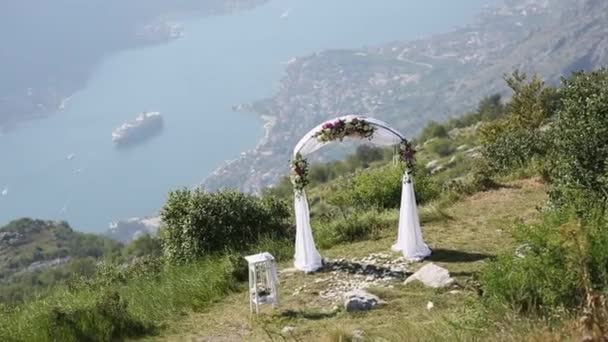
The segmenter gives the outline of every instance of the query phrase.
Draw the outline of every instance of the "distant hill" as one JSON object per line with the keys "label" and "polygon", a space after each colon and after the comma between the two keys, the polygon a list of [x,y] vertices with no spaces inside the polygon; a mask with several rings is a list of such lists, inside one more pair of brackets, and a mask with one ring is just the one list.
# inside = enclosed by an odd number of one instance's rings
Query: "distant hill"
{"label": "distant hill", "polygon": [[62,106],[62,102],[85,84],[93,70],[104,56],[122,50],[148,44],[162,43],[171,39],[172,22],[189,15],[208,15],[223,14],[253,7],[268,0],[207,0],[203,1],[187,0],[168,1],[160,0],[93,0],[81,1],[65,0],[47,1],[25,0],[2,0],[0,4],[0,39],[2,46],[0,53],[0,131],[24,120],[37,118],[54,112]]}
{"label": "distant hill", "polygon": [[205,180],[205,188],[236,187],[246,191],[258,192],[266,186],[274,183],[285,173],[292,148],[300,137],[321,121],[341,115],[354,113],[371,115],[388,121],[411,137],[430,119],[441,120],[472,110],[481,98],[494,93],[506,94],[506,87],[500,75],[510,72],[517,68],[529,73],[538,73],[549,82],[557,83],[560,77],[576,70],[589,70],[608,65],[608,0],[505,0],[502,5],[484,10],[474,23],[456,30],[417,41],[394,42],[370,48],[351,50],[329,50],[298,58],[290,64],[275,96],[253,104],[253,108],[261,114],[274,117],[272,125],[264,141],[241,158],[226,164]]}
{"label": "distant hill", "polygon": [[[76,232],[65,222],[44,221],[25,218],[13,221],[0,229],[0,302],[10,300],[20,296],[23,286],[43,287],[54,283],[64,278],[69,278],[71,273],[82,273],[93,272],[96,264],[99,259],[120,253],[121,244],[110,239],[96,235]],[[55,269],[59,270],[56,272],[48,272]]]}

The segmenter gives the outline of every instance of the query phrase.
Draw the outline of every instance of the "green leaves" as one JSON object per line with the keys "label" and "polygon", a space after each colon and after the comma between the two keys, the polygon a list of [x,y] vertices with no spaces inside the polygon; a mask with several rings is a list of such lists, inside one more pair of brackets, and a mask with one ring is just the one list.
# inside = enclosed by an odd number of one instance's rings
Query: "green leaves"
{"label": "green leaves", "polygon": [[481,130],[481,140],[484,147],[484,155],[494,169],[500,172],[507,172],[523,168],[536,159],[543,159],[550,149],[544,127],[549,119],[554,115],[559,96],[557,89],[545,86],[544,82],[535,75],[529,82],[525,74],[516,71],[505,77],[505,81],[514,92],[512,99],[506,104],[504,113],[496,120],[486,123]]}
{"label": "green leaves", "polygon": [[574,74],[571,78],[563,80],[563,86],[561,90],[562,105],[557,114],[552,143],[554,147],[551,154],[552,170],[552,179],[557,187],[581,188],[592,192],[606,198],[608,197],[608,185],[605,181],[608,155],[608,70],[603,69],[589,73],[582,72]]}
{"label": "green leaves", "polygon": [[198,189],[193,191],[185,189],[176,191],[170,193],[167,202],[161,212],[163,227],[161,233],[164,255],[167,259],[176,262],[185,262],[194,260],[211,253],[229,250],[242,251],[256,242],[263,236],[283,237],[288,235],[289,225],[287,221],[289,217],[288,207],[283,201],[270,197],[262,199],[257,197],[233,191],[224,191],[213,193],[208,193]]}

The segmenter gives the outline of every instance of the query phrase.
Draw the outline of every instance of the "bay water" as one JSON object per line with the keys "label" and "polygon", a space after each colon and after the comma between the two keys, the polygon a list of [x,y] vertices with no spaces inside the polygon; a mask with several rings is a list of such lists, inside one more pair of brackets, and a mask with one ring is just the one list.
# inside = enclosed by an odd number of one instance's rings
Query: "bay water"
{"label": "bay water", "polygon": [[[238,157],[240,153],[253,147],[263,135],[263,123],[255,114],[232,112],[232,106],[272,96],[284,71],[286,60],[325,49],[370,46],[397,40],[409,40],[445,31],[470,22],[483,6],[496,2],[488,0],[445,1],[441,0],[275,0],[253,10],[230,15],[188,20],[184,23],[185,37],[167,44],[130,50],[109,56],[96,69],[86,86],[67,101],[64,109],[45,119],[25,123],[0,137],[0,225],[21,217],[68,221],[75,229],[90,232],[103,232],[111,221],[138,216],[153,215],[162,205],[168,190],[194,186],[226,160]],[[160,135],[131,148],[117,149],[111,141],[111,131],[143,111],[160,111],[166,125]]]}

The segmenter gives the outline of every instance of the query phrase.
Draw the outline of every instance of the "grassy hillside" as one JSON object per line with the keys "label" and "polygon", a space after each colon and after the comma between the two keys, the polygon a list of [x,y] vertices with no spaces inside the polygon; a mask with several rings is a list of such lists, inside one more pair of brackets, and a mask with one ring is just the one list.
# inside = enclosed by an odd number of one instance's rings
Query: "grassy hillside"
{"label": "grassy hillside", "polygon": [[[515,247],[511,235],[514,222],[538,222],[540,214],[535,208],[546,200],[546,187],[537,178],[507,183],[498,189],[476,194],[446,208],[447,220],[429,222],[423,226],[425,237],[434,254],[425,262],[408,265],[408,271],[412,272],[430,261],[448,269],[460,285],[454,289],[434,290],[415,285],[403,285],[399,279],[389,282],[392,287],[375,287],[370,290],[389,303],[385,306],[369,313],[354,315],[341,311],[333,311],[334,305],[342,306],[341,300],[321,298],[319,294],[331,286],[335,278],[343,278],[353,282],[362,281],[352,275],[323,272],[308,275],[291,271],[291,261],[282,263],[280,276],[282,304],[279,311],[273,312],[268,307],[258,319],[251,319],[245,290],[235,293],[201,313],[193,313],[179,323],[172,324],[166,333],[152,340],[183,341],[187,340],[222,341],[282,341],[281,330],[286,326],[296,327],[295,331],[284,338],[288,341],[302,341],[339,340],[334,337],[342,333],[346,337],[356,330],[363,330],[365,335],[371,338],[382,337],[390,341],[501,340],[521,340],[525,337],[544,336],[537,329],[549,328],[540,322],[504,321],[485,312],[475,287],[476,275],[486,262],[500,252]],[[391,252],[390,247],[396,239],[397,212],[391,212],[377,239],[344,244],[321,250],[323,257],[361,260],[369,255],[381,253],[389,255],[391,260],[398,260],[401,254]],[[429,300],[435,304],[430,312],[426,307]],[[421,210],[429,210],[428,205]]]}
{"label": "grassy hillside", "polygon": [[[433,255],[422,263],[409,263],[389,249],[395,240],[403,166],[393,160],[393,150],[362,148],[345,160],[311,168],[310,197],[313,234],[326,260],[325,269],[309,275],[292,270],[294,217],[290,217],[291,187],[286,179],[259,198],[230,190],[213,193],[184,189],[171,192],[161,214],[163,225],[158,239],[146,237],[127,247],[131,259],[118,258],[98,263],[93,275],[77,278],[18,304],[0,306],[0,340],[47,341],[112,341],[138,337],[162,340],[241,340],[350,341],[357,335],[372,340],[402,341],[407,340],[563,340],[583,338],[591,342],[608,339],[608,184],[606,174],[608,168],[608,69],[590,73],[576,73],[559,88],[548,87],[540,80],[517,73],[505,78],[514,95],[504,104],[499,97],[484,98],[476,111],[446,123],[429,123],[415,143],[419,152],[414,181],[425,238],[433,250]],[[249,315],[245,289],[247,274],[242,255],[264,251],[272,252],[281,265],[282,308],[253,318]],[[430,289],[418,284],[403,284],[412,273],[430,261],[449,270],[457,283],[443,289]],[[349,313],[342,308],[342,294],[356,288],[367,288],[387,303],[367,313]],[[48,248],[49,254],[56,257],[58,248]],[[48,231],[39,238],[49,242]],[[37,223],[30,230],[41,233]]]}
{"label": "grassy hillside", "polygon": [[95,235],[76,232],[65,222],[57,222],[27,219],[21,219],[12,222],[0,228],[0,302],[15,302],[57,283],[70,278],[75,274],[82,275],[90,275],[95,272],[96,264],[101,258],[119,254],[121,245],[115,241]]}

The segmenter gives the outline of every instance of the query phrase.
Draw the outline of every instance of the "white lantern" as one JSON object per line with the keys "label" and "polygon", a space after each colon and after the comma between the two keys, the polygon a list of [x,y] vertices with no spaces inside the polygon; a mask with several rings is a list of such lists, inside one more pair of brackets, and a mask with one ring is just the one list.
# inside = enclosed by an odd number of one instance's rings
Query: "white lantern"
{"label": "white lantern", "polygon": [[259,304],[271,304],[273,308],[278,307],[279,303],[278,284],[278,280],[274,256],[269,253],[265,252],[263,253],[244,257],[248,261],[249,277],[249,292],[250,310],[252,313],[255,306],[256,315],[259,312]]}

